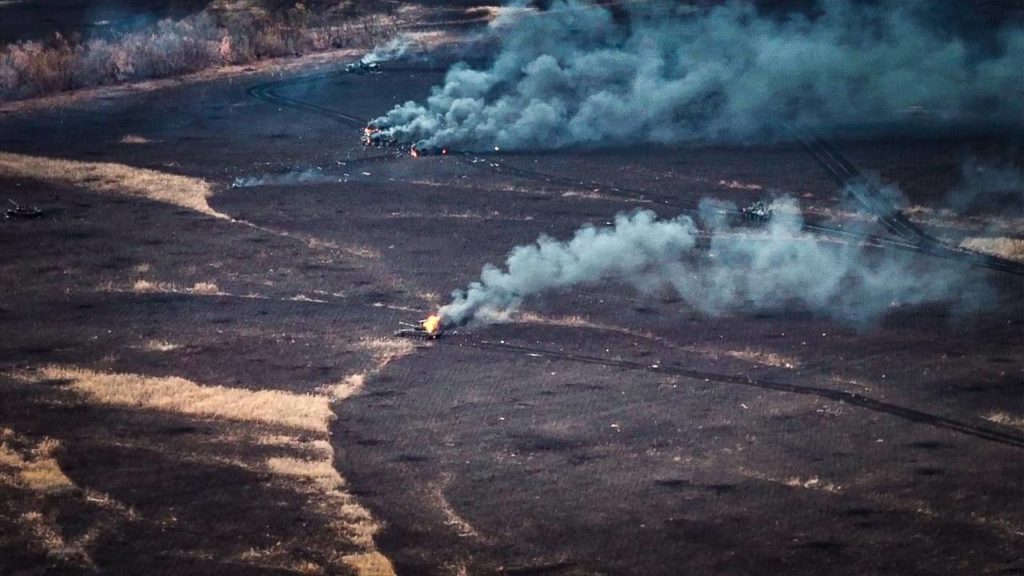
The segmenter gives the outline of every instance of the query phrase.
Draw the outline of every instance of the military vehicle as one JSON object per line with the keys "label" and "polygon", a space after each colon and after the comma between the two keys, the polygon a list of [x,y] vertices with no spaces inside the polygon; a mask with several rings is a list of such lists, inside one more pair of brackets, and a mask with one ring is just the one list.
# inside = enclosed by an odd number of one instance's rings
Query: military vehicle
{"label": "military vehicle", "polygon": [[363,145],[368,146],[383,147],[397,144],[397,139],[393,136],[387,133],[383,127],[375,126],[371,124],[364,129],[361,139]]}
{"label": "military vehicle", "polygon": [[767,223],[772,217],[773,211],[769,203],[763,200],[759,200],[746,207],[742,208],[741,212],[746,219],[756,223]]}
{"label": "military vehicle", "polygon": [[381,70],[379,64],[372,62],[367,62],[360,60],[346,65],[345,70],[348,73],[362,74],[377,73]]}
{"label": "military vehicle", "polygon": [[42,212],[39,208],[32,206],[22,206],[10,199],[7,201],[14,207],[4,210],[4,219],[32,219],[42,216]]}
{"label": "military vehicle", "polygon": [[403,322],[399,322],[399,324],[406,327],[395,332],[394,335],[398,337],[425,339],[433,340],[439,338],[442,334],[441,317],[437,315],[433,315],[414,324]]}
{"label": "military vehicle", "polygon": [[421,140],[410,146],[410,154],[415,157],[438,155],[447,155],[448,151],[447,148],[427,144],[427,140]]}

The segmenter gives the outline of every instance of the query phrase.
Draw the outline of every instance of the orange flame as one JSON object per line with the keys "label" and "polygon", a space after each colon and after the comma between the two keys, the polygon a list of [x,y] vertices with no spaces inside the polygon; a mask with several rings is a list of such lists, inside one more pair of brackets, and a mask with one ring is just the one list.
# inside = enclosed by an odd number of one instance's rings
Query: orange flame
{"label": "orange flame", "polygon": [[439,314],[434,314],[420,322],[421,325],[426,332],[433,337],[439,336],[441,329],[441,318]]}
{"label": "orange flame", "polygon": [[412,157],[417,157],[420,155],[415,147],[411,147],[410,149],[410,153]]}

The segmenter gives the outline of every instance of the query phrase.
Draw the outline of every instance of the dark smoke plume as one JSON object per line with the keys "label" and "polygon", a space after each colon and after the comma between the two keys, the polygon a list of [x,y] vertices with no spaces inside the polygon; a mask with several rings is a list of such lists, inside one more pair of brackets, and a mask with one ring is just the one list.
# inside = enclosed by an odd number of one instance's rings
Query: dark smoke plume
{"label": "dark smoke plume", "polygon": [[699,227],[687,216],[660,221],[652,211],[641,211],[618,215],[612,227],[583,226],[570,240],[560,241],[544,235],[534,243],[513,248],[502,268],[486,265],[479,280],[452,294],[453,300],[440,311],[446,325],[502,320],[531,295],[611,280],[629,284],[643,294],[671,290],[692,307],[712,316],[738,311],[775,310],[793,306],[856,324],[875,322],[894,306],[944,302],[962,310],[973,310],[985,304],[990,296],[987,287],[948,268],[925,268],[913,266],[914,253],[868,250],[858,245],[824,240],[801,231],[802,217],[795,200],[783,197],[773,203],[775,217],[762,229],[730,226],[725,208],[735,208],[704,200],[699,219],[710,237],[709,250],[695,250]]}
{"label": "dark smoke plume", "polygon": [[962,33],[936,21],[934,4],[918,0],[883,0],[858,4],[845,0],[820,0],[816,10],[767,17],[748,4],[737,2],[697,9],[669,2],[645,2],[625,5],[628,17],[616,19],[608,9],[574,0],[555,1],[549,10],[509,9],[494,27],[502,46],[491,65],[476,69],[465,63],[454,65],[425,102],[406,102],[375,121],[402,141],[465,149],[542,148],[632,142],[673,142],[696,139],[739,140],[780,136],[780,121],[812,124],[822,129],[843,124],[919,122],[977,122],[1020,125],[1024,99],[1024,29],[1016,22],[981,35]]}

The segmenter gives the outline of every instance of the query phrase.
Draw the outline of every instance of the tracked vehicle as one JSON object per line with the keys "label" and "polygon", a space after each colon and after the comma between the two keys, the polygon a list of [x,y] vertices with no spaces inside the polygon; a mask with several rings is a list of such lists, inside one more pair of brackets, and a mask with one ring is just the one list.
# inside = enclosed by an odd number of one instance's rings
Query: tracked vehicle
{"label": "tracked vehicle", "polygon": [[753,222],[760,224],[768,222],[773,217],[773,211],[769,203],[763,200],[759,200],[746,207],[742,208],[741,212],[744,218]]}

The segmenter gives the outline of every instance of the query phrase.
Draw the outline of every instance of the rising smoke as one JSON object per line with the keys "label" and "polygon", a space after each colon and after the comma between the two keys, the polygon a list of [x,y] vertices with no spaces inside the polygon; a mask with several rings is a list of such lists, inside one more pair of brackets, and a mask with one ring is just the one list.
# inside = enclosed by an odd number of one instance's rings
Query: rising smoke
{"label": "rising smoke", "polygon": [[732,227],[727,216],[736,207],[704,200],[698,220],[711,239],[708,250],[695,250],[700,228],[687,216],[662,221],[650,210],[618,215],[611,227],[584,226],[567,242],[542,235],[535,243],[514,248],[502,268],[486,265],[479,280],[452,294],[453,301],[439,311],[447,325],[501,320],[517,309],[526,297],[549,291],[609,281],[627,283],[642,293],[660,293],[668,289],[698,311],[715,316],[737,311],[777,310],[792,306],[856,324],[868,324],[880,318],[895,305],[947,302],[962,310],[974,310],[989,300],[988,288],[948,269],[914,268],[910,252],[869,251],[858,245],[826,241],[801,231],[802,216],[795,200],[786,197],[773,202],[774,216],[764,228]]}
{"label": "rising smoke", "polygon": [[982,35],[960,34],[934,21],[935,4],[919,0],[882,0],[858,5],[846,0],[820,0],[817,10],[768,17],[742,1],[698,9],[669,2],[645,2],[625,5],[628,17],[616,19],[608,9],[574,0],[556,1],[547,12],[528,9],[508,10],[495,27],[503,46],[490,65],[479,69],[457,63],[425,102],[406,102],[375,121],[401,141],[468,149],[557,147],[643,141],[670,142],[695,139],[742,140],[779,135],[780,121],[812,124],[822,129],[847,123],[895,123],[926,117],[930,123],[972,121],[1021,123],[1024,81],[1024,28],[1015,23]]}
{"label": "rising smoke", "polygon": [[417,45],[408,35],[402,34],[381,45],[377,46],[370,52],[361,57],[361,61],[366,64],[387,62],[399,59],[404,57],[409,53],[417,50]]}
{"label": "rising smoke", "polygon": [[1007,215],[1014,217],[1024,214],[1024,172],[1018,163],[984,160],[973,156],[968,158],[960,166],[960,180],[947,199],[948,205],[961,212],[969,212],[984,207],[995,207],[1006,211]]}

